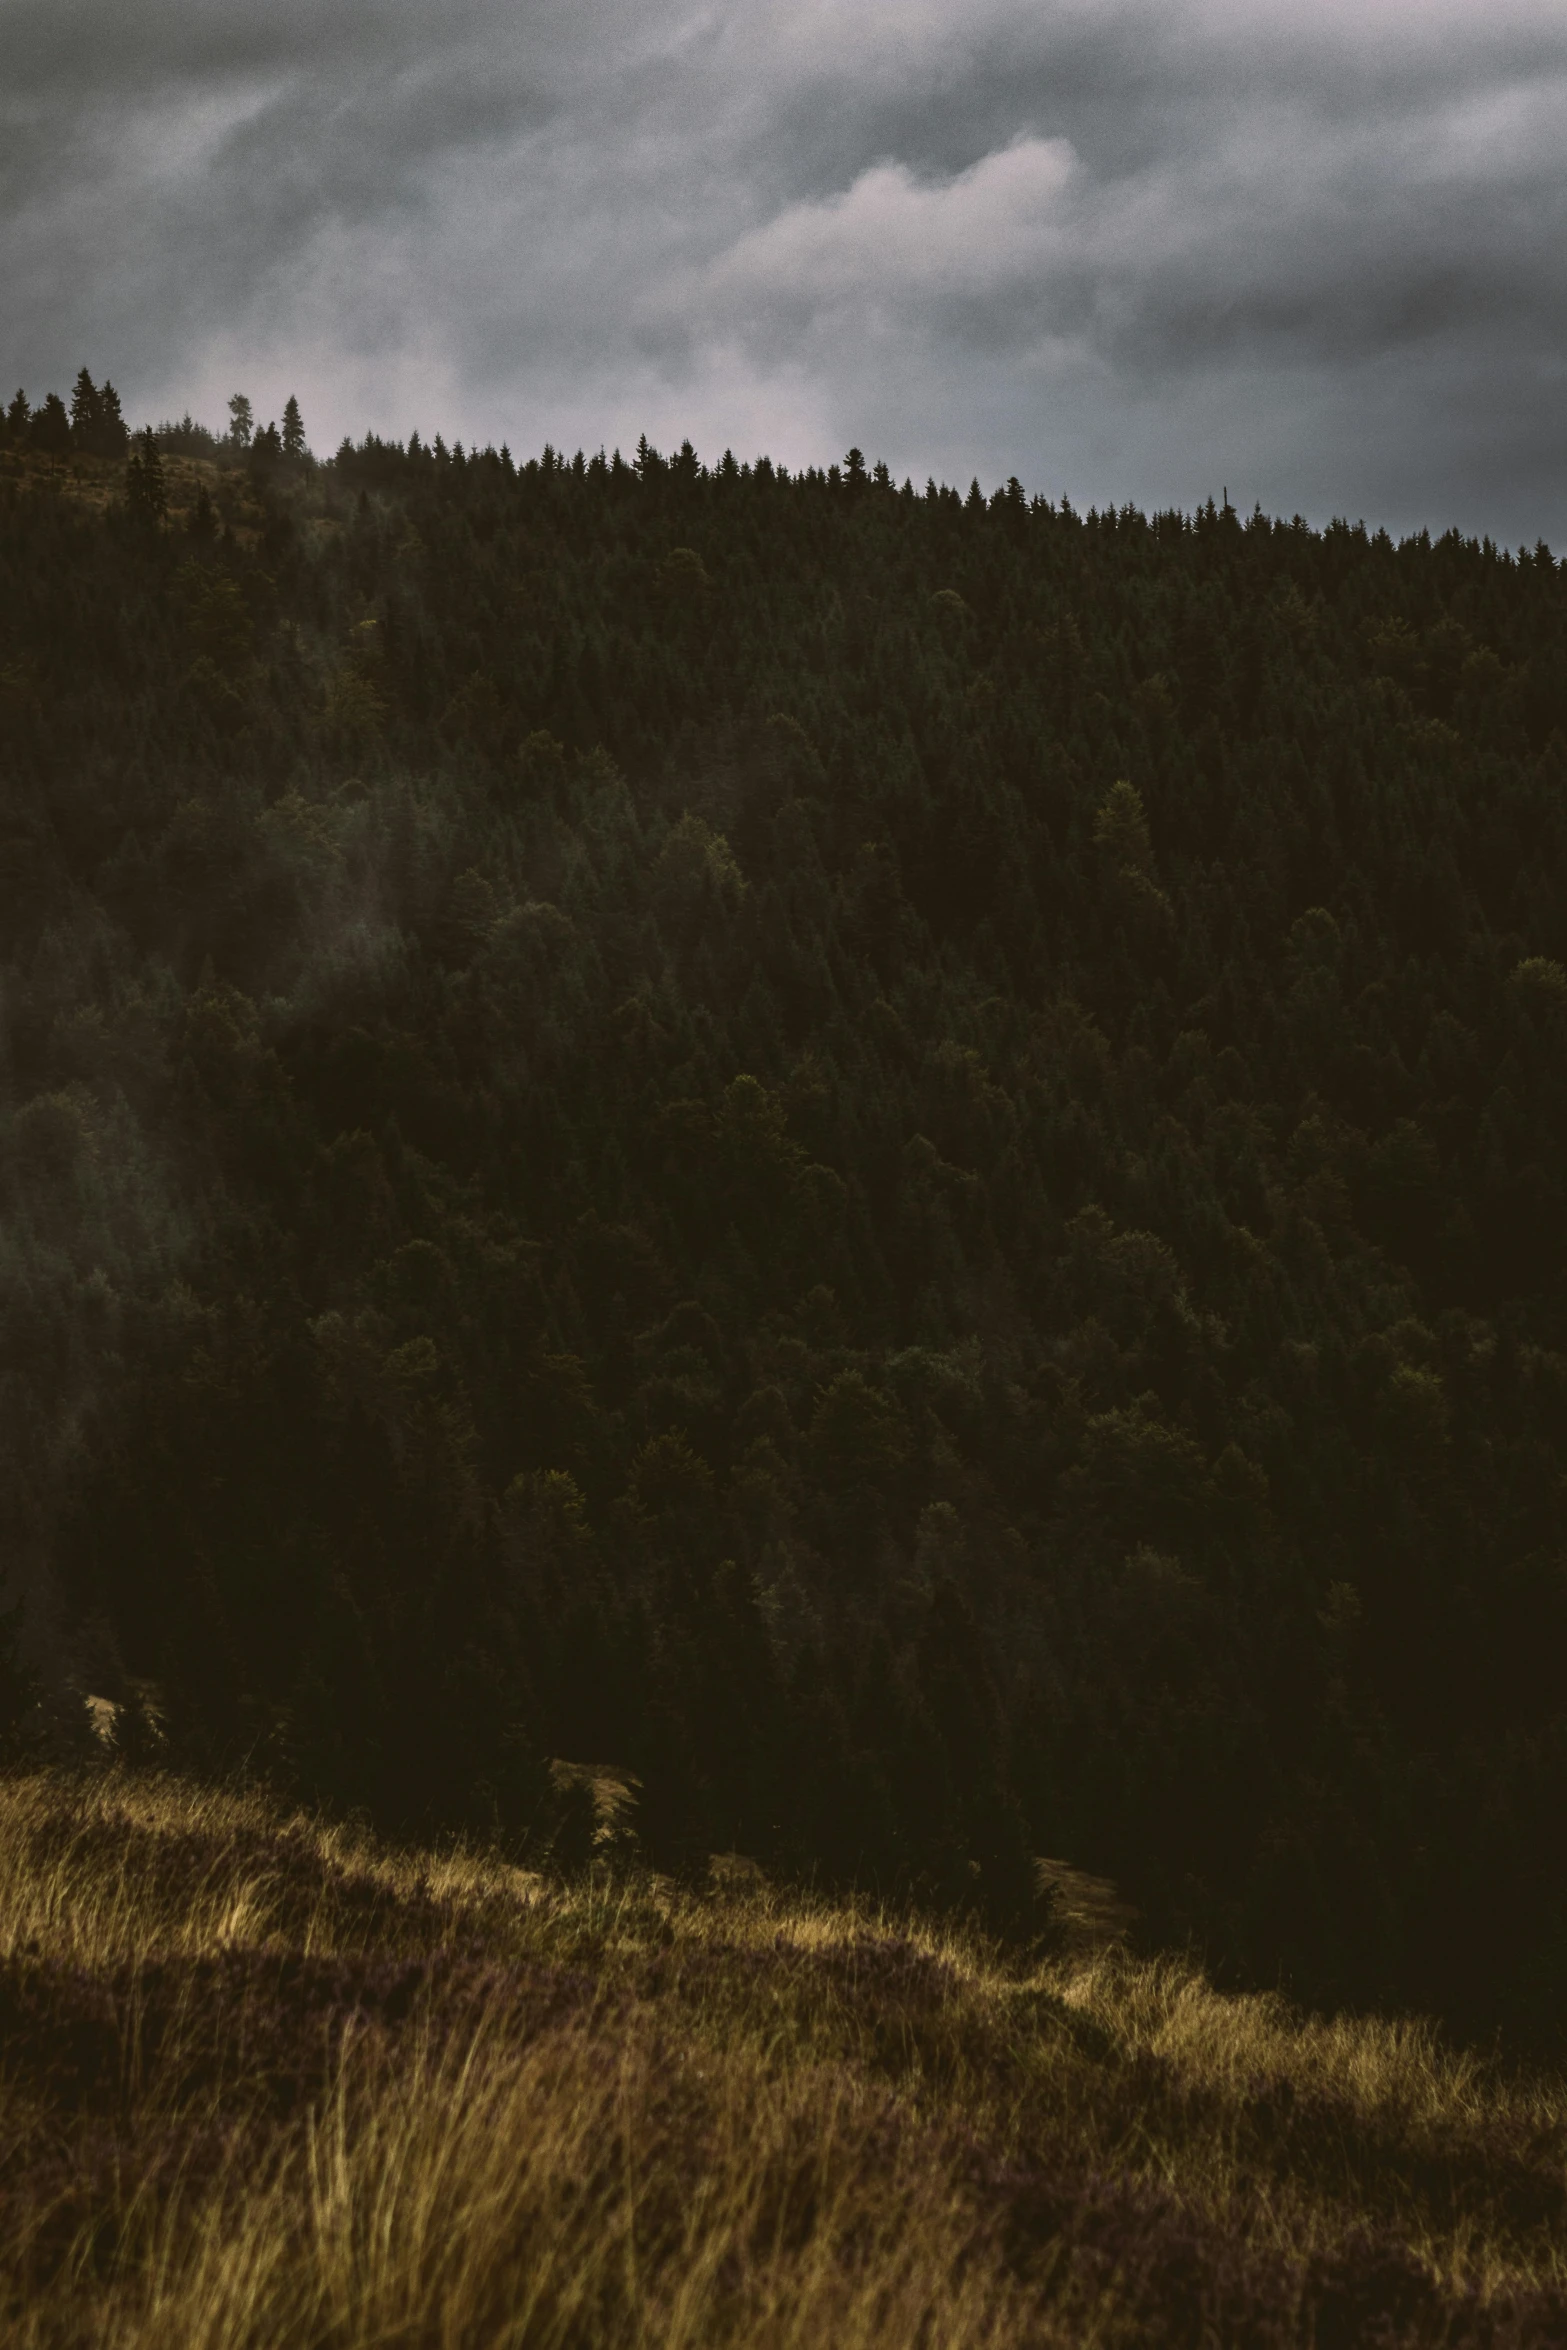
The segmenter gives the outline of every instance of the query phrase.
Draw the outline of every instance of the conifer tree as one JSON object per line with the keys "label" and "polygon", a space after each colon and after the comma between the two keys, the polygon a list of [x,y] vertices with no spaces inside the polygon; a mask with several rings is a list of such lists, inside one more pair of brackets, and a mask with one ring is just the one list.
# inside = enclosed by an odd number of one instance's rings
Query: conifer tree
{"label": "conifer tree", "polygon": [[95,385],[85,365],[79,372],[73,391],[70,414],[72,445],[86,454],[111,458],[123,456],[128,445],[129,435],[124,422],[119,395],[108,378],[101,387]]}
{"label": "conifer tree", "polygon": [[70,411],[73,442],[84,450],[95,449],[101,416],[100,394],[87,368],[83,366],[79,372],[73,391]]}
{"label": "conifer tree", "polygon": [[52,456],[61,456],[67,452],[71,443],[70,417],[63,401],[57,393],[51,392],[31,418],[30,435],[33,446],[42,453]]}
{"label": "conifer tree", "polygon": [[129,431],[123,416],[120,395],[109,378],[105,377],[98,394],[97,453],[110,458],[124,456],[129,444]]}
{"label": "conifer tree", "polygon": [[125,486],[127,509],[134,518],[145,524],[156,525],[165,519],[168,508],[167,485],[160,451],[153,430],[147,426],[138,437],[126,468]]}

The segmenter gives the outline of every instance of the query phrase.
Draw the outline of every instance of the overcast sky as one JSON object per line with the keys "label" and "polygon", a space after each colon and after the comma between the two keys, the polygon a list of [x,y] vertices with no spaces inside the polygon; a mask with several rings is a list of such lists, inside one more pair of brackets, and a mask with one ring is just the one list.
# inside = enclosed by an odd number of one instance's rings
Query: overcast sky
{"label": "overcast sky", "polygon": [[917,478],[1004,480],[1078,501],[1187,505],[1227,485],[1236,504],[1567,543],[1567,0],[582,0],[0,0],[0,382],[65,390],[80,363],[114,376],[134,417],[186,410],[219,422],[236,388],[268,416],[296,389],[316,448],[368,429],[567,447],[693,440],[701,453],[827,462],[853,442]]}

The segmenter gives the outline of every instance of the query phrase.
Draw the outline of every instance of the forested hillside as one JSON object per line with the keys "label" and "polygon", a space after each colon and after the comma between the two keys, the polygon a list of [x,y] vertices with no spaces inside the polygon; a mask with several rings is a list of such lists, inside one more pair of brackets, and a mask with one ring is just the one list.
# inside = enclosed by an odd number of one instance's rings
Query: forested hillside
{"label": "forested hillside", "polygon": [[117,1703],[132,1746],[160,1706],[174,1759],[365,1811],[390,1830],[569,1838],[551,1758],[634,1773],[642,1852],[676,1875],[717,1851],[1035,1929],[1034,1854],[1112,1876],[1158,1940],[1188,1939],[1227,1975],[1325,2001],[1397,2000],[1538,2042],[1560,2028],[1567,1793],[1567,580],[1550,555],[1202,512],[1151,516],[896,484],[857,456],[822,476],[640,450],[634,463],[366,443],[313,463],[299,427],[218,441],[187,422],[113,455],[103,402],[81,427],[13,403],[0,455],[3,1534],[36,1668]]}

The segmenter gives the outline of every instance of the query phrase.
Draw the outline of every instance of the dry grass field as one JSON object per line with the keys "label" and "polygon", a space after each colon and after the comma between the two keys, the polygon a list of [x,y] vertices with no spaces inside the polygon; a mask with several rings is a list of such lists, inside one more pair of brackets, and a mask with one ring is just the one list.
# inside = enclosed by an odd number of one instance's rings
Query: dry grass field
{"label": "dry grass field", "polygon": [[1445,2049],[1419,2024],[1306,2021],[1274,2001],[1219,1996],[1192,1972],[1079,1939],[1027,1965],[961,1935],[776,1893],[740,1866],[719,1869],[707,1897],[634,1875],[557,1886],[467,1853],[403,1854],[241,1796],[110,1771],[0,1783],[0,2332],[20,2350],[89,2343],[128,2350],[652,2347],[1010,2350],[1010,2345],[1517,2346],[1567,2342],[1567,2093]]}

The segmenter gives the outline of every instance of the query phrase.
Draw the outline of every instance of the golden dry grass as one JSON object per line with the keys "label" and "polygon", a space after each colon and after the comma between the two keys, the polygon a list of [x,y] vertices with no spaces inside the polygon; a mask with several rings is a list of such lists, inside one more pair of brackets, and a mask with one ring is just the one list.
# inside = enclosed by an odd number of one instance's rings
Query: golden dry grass
{"label": "golden dry grass", "polygon": [[1023,2344],[1541,2344],[1567,2340],[1567,2102],[1559,2083],[1512,2080],[1413,2023],[1301,2019],[1278,2001],[1221,1996],[1189,1969],[1084,1947],[1026,1967],[967,1934],[779,1893],[735,1865],[706,1896],[645,1876],[554,1885],[471,1852],[397,1853],[347,1829],[272,1813],[258,1797],[112,1773],[0,1782],[0,2297],[5,2339],[33,2350],[90,2342],[148,2350],[497,2344],[527,2350],[734,2345],[1020,2350]]}

